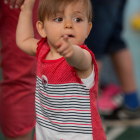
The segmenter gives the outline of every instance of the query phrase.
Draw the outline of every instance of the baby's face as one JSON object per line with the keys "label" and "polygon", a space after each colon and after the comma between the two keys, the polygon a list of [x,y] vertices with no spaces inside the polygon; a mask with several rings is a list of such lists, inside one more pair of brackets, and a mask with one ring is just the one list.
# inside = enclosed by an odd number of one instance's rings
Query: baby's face
{"label": "baby's face", "polygon": [[90,24],[92,23],[88,23],[87,15],[86,14],[86,10],[82,7],[84,7],[83,3],[79,1],[80,2],[74,3],[69,4],[65,9],[63,13],[60,8],[57,14],[53,16],[49,19],[46,18],[44,22],[44,29],[47,36],[47,39],[50,46],[52,46],[61,38],[65,35],[68,35],[68,38],[72,45],[79,45],[83,44],[89,33],[92,25]]}

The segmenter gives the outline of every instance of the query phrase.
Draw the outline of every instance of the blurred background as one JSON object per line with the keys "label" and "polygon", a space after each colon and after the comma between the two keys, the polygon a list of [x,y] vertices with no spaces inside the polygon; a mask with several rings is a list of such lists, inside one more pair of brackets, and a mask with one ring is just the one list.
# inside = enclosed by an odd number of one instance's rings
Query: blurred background
{"label": "blurred background", "polygon": [[[122,35],[125,41],[132,54],[133,59],[134,63],[134,68],[137,85],[138,89],[139,97],[140,100],[140,1],[138,0],[127,0],[127,3],[125,8],[124,17],[124,28],[123,33]],[[140,140],[140,124],[139,126],[125,127],[127,126],[117,127],[106,127],[104,124],[105,131],[107,136],[107,140]],[[101,78],[101,84],[104,85],[105,85],[112,82],[118,84],[119,84],[117,76],[115,74],[111,61],[110,57],[106,55],[103,60],[104,61],[103,66],[103,70]]]}
{"label": "blurred background", "polygon": [[[127,0],[127,3],[125,8],[124,17],[124,28],[123,33],[122,35],[125,40],[127,44],[127,45],[131,51],[133,57],[135,74],[138,89],[139,95],[139,99],[140,97],[140,0]],[[140,126],[126,127],[127,126],[115,127],[107,127],[103,121],[103,125],[107,136],[107,140],[140,140]],[[117,77],[112,66],[110,58],[106,55],[104,59],[102,76],[101,77],[101,84],[104,85],[112,82],[118,84],[119,84]],[[3,136],[0,131],[0,140],[4,140]],[[0,80],[2,80],[1,73],[1,68],[0,71]],[[132,23],[133,21],[133,25]]]}
{"label": "blurred background", "polygon": [[[140,54],[139,56],[140,50],[140,1],[138,0],[127,0],[127,3],[125,7],[124,16],[124,28],[123,33],[122,35],[127,44],[127,46],[131,51],[133,57],[134,65],[135,75],[138,88],[138,92],[140,93],[140,64],[139,59],[140,61]],[[118,83],[118,80],[114,72],[109,56],[105,56],[104,60],[103,70],[101,80],[102,84],[106,84],[111,82]],[[140,98],[140,95],[139,96]]]}

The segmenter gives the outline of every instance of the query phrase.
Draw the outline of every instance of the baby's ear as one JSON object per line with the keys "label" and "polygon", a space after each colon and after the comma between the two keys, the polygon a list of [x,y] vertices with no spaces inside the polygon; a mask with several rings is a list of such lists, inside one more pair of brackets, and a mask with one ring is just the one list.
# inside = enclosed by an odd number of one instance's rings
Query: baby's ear
{"label": "baby's ear", "polygon": [[38,32],[42,38],[46,38],[47,36],[42,22],[40,21],[39,20],[36,24],[36,29],[37,27]]}
{"label": "baby's ear", "polygon": [[87,35],[87,37],[85,38],[87,38],[92,28],[92,23],[90,21],[88,24]]}

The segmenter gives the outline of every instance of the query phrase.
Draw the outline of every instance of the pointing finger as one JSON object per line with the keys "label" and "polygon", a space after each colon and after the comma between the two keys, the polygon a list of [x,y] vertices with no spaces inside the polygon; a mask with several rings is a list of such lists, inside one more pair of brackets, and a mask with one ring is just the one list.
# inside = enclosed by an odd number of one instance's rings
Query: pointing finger
{"label": "pointing finger", "polygon": [[68,35],[64,35],[63,37],[64,41],[68,41]]}

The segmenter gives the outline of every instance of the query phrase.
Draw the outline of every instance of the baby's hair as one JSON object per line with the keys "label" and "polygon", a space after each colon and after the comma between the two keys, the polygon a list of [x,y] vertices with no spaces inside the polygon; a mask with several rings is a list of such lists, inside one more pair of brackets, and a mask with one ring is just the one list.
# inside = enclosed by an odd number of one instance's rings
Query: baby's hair
{"label": "baby's hair", "polygon": [[60,7],[61,8],[62,8],[63,11],[61,12],[64,12],[65,7],[71,3],[76,3],[80,1],[83,2],[83,6],[87,16],[88,22],[91,22],[92,18],[92,6],[90,0],[40,0],[38,10],[38,20],[42,22],[44,22],[45,18],[49,19],[52,15],[56,15]]}

